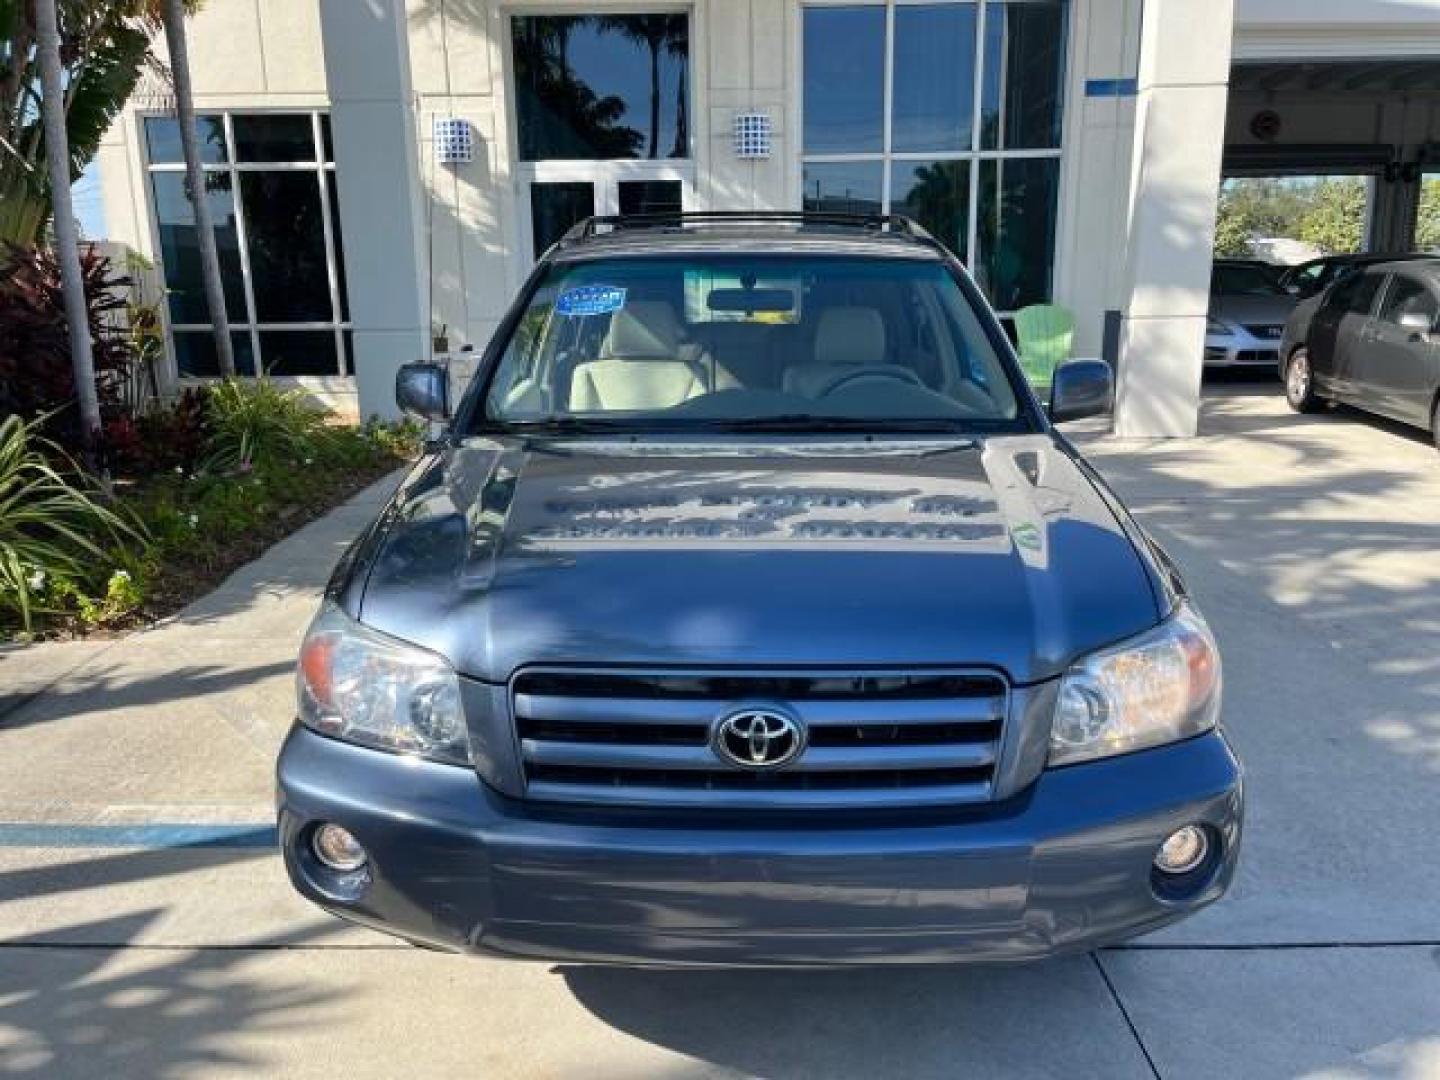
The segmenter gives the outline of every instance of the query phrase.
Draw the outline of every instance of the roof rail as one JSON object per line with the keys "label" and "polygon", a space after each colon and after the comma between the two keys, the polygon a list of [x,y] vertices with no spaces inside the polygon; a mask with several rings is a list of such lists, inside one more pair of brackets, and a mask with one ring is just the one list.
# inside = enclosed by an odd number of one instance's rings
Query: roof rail
{"label": "roof rail", "polygon": [[755,223],[809,225],[850,228],[875,232],[892,232],[934,244],[934,238],[913,220],[903,215],[850,213],[823,211],[683,211],[616,215],[590,216],[576,223],[561,237],[560,244],[579,242],[597,235],[604,229],[611,231],[645,228],[683,228],[690,225]]}

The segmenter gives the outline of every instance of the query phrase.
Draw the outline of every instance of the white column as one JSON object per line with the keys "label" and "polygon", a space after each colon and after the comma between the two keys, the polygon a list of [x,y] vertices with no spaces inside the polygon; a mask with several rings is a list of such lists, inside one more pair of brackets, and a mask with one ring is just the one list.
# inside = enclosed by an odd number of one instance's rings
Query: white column
{"label": "white column", "polygon": [[1129,222],[1125,302],[1116,411],[1116,433],[1123,436],[1184,436],[1196,433],[1216,208],[1223,144],[1233,19],[1232,0],[1147,0],[1144,6]]}
{"label": "white column", "polygon": [[395,370],[402,364],[427,357],[428,324],[424,219],[414,124],[404,0],[320,0],[321,21],[334,147],[349,308],[353,329],[352,371],[356,376],[360,417],[397,415],[393,392]]}

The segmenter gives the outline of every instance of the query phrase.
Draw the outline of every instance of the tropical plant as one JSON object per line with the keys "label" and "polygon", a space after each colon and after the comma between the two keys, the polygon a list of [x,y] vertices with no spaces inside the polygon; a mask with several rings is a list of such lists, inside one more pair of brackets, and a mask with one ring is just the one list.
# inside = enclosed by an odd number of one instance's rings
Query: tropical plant
{"label": "tropical plant", "polygon": [[211,470],[247,470],[262,462],[298,463],[327,438],[328,414],[310,404],[301,389],[282,390],[264,377],[247,380],[229,379],[212,386],[206,405],[209,431],[205,467]]}
{"label": "tropical plant", "polygon": [[58,467],[69,463],[61,449],[38,434],[37,422],[10,415],[0,422],[0,617],[18,623],[25,633],[31,633],[36,615],[50,611],[44,598],[87,580],[112,567],[117,550],[144,543],[144,531],[120,513],[104,504],[78,472],[63,474]]}
{"label": "tropical plant", "polygon": [[[81,446],[79,417],[73,407],[75,387],[60,269],[53,250],[11,248],[0,268],[0,415],[16,414],[31,419],[46,415],[46,432],[69,448]],[[81,275],[86,295],[97,390],[102,417],[113,417],[120,408],[122,388],[136,359],[135,347],[128,332],[117,325],[127,305],[128,277],[115,272],[110,260],[91,247],[80,251]]]}
{"label": "tropical plant", "polygon": [[[152,34],[159,26],[159,0],[57,0],[70,168],[69,182],[79,175],[96,154],[102,136],[123,107],[146,67],[160,67],[151,47]],[[37,51],[37,30],[33,0],[0,0],[0,239],[28,245],[39,240],[51,215],[51,185],[40,106],[41,98]],[[193,0],[188,4],[192,12],[199,4]]]}

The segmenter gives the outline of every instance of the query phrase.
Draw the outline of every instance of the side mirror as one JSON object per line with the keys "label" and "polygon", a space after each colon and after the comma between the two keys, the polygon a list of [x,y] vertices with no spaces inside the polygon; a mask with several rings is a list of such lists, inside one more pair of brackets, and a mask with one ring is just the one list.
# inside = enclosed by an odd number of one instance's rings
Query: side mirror
{"label": "side mirror", "polygon": [[439,365],[430,363],[409,363],[402,366],[396,374],[395,394],[397,405],[405,412],[423,419],[433,421],[445,421],[449,415],[449,378],[447,369]]}
{"label": "side mirror", "polygon": [[1401,329],[1413,335],[1423,336],[1430,334],[1433,328],[1433,321],[1431,317],[1419,311],[1410,310],[1401,313],[1398,320],[1398,324]]}
{"label": "side mirror", "polygon": [[1052,422],[1059,423],[1109,413],[1112,406],[1114,391],[1114,380],[1109,365],[1100,360],[1076,360],[1062,364],[1055,370],[1052,382],[1049,412]]}

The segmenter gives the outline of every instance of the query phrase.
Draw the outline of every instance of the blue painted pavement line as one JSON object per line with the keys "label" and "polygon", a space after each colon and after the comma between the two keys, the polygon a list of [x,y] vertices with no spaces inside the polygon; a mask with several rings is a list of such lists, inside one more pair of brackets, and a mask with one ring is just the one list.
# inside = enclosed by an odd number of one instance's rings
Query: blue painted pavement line
{"label": "blue painted pavement line", "polygon": [[278,835],[274,824],[185,824],[177,823],[128,825],[25,823],[0,823],[0,848],[30,847],[35,848],[135,848],[158,849],[209,848],[274,848],[278,843]]}

